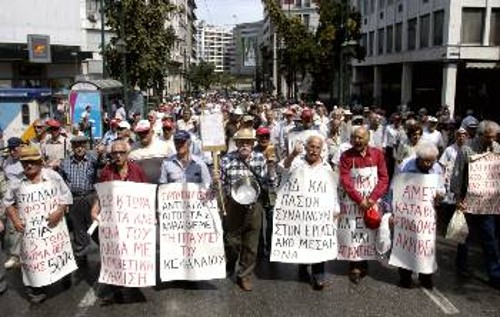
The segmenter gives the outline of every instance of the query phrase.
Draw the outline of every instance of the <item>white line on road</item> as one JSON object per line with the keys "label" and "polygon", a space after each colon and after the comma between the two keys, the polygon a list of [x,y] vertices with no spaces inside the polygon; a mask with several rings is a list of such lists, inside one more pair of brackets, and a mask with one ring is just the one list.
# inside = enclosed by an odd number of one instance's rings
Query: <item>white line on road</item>
{"label": "white line on road", "polygon": [[459,309],[454,306],[437,288],[435,288],[431,291],[428,290],[424,288],[422,288],[423,292],[441,309],[444,313],[450,315],[459,313]]}
{"label": "white line on road", "polygon": [[78,305],[78,310],[74,317],[82,317],[87,316],[87,310],[94,305],[97,299],[95,295],[94,291],[92,287],[90,287]]}

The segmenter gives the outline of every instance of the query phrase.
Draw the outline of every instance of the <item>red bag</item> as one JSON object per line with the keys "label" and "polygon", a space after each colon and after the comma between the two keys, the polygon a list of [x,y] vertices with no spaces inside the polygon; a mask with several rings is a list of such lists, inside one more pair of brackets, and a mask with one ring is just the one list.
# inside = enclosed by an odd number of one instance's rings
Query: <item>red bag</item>
{"label": "red bag", "polygon": [[372,207],[365,211],[364,216],[364,222],[367,228],[374,230],[379,228],[381,223],[382,216],[380,212],[377,204],[374,204]]}

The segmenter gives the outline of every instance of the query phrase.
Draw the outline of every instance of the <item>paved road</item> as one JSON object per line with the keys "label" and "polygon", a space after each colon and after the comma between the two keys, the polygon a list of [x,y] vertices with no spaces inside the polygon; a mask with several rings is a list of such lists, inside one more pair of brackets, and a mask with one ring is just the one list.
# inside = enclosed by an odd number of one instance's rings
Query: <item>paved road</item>
{"label": "paved road", "polygon": [[397,287],[398,277],[397,271],[382,262],[371,262],[369,276],[359,285],[352,285],[345,274],[347,268],[345,263],[336,261],[328,264],[328,286],[323,292],[313,291],[308,284],[298,281],[296,266],[263,262],[259,265],[254,283],[254,291],[246,293],[239,290],[230,279],[195,283],[180,282],[163,284],[154,288],[141,289],[138,293],[125,294],[123,300],[127,303],[104,307],[99,307],[95,300],[91,286],[96,278],[98,270],[98,256],[96,252],[89,258],[89,267],[81,272],[80,276],[73,274],[74,286],[66,292],[59,287],[54,287],[48,300],[40,305],[31,305],[25,300],[19,271],[11,271],[8,275],[10,290],[0,298],[0,316],[48,316],[53,317],[82,316],[104,316],[108,317],[145,316],[443,316],[452,312],[456,316],[500,316],[500,291],[493,290],[485,284],[480,266],[481,256],[477,250],[470,256],[474,263],[475,273],[473,278],[465,280],[456,277],[453,268],[455,247],[440,239],[438,246],[439,264],[440,268],[435,277],[436,289],[432,292],[425,292],[421,287],[408,290]]}

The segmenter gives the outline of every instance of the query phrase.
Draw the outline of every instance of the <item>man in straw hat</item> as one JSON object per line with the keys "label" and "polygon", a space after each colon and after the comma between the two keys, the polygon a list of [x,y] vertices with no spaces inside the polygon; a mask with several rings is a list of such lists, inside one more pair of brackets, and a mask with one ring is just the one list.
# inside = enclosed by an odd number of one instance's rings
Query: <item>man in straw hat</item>
{"label": "man in straw hat", "polygon": [[253,129],[241,129],[234,136],[237,149],[222,157],[220,174],[215,171],[214,180],[221,179],[225,195],[226,209],[228,214],[226,221],[226,251],[228,276],[232,275],[235,269],[236,262],[239,256],[239,267],[237,273],[237,283],[244,291],[252,291],[252,286],[251,276],[256,264],[259,236],[262,220],[262,206],[260,200],[244,205],[237,202],[231,194],[232,189],[242,177],[253,178],[261,186],[269,186],[274,187],[275,181],[274,173],[269,173],[266,160],[263,154],[254,151],[255,135]]}
{"label": "man in straw hat", "polygon": [[[18,210],[19,204],[19,192],[21,187],[37,184],[48,183],[52,183],[54,187],[58,203],[56,207],[46,218],[46,225],[50,228],[57,227],[63,218],[68,206],[73,203],[72,195],[68,187],[59,173],[43,167],[43,162],[41,154],[38,148],[34,146],[26,146],[21,148],[20,157],[24,172],[20,179],[14,179],[9,182],[9,187],[5,195],[3,202],[6,207],[7,213],[15,228],[19,232],[24,232],[28,225],[25,221],[24,217],[26,216],[22,210]],[[28,285],[27,293],[29,300],[33,303],[40,303],[46,299],[46,286],[40,287],[32,287]],[[71,282],[69,275],[65,275],[64,282],[65,287],[69,287]],[[26,252],[23,248],[24,242],[21,247],[21,255]],[[28,235],[34,236],[33,227]],[[29,270],[29,268],[25,268],[23,263],[22,270]],[[40,226],[44,226],[43,222]]]}

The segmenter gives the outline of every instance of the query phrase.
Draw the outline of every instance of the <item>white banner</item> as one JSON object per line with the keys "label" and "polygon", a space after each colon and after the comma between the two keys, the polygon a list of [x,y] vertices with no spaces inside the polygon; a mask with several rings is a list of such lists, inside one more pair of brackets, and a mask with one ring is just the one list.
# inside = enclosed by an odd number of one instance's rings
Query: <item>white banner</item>
{"label": "white banner", "polygon": [[19,213],[25,224],[25,229],[22,240],[20,257],[22,265],[23,281],[26,286],[40,287],[52,284],[77,269],[72,249],[69,235],[66,223],[64,219],[57,225],[53,228],[50,228],[47,221],[48,215],[56,210],[59,200],[57,187],[51,182],[43,182],[38,184],[26,185],[20,186],[17,201]]}
{"label": "white banner", "polygon": [[434,200],[440,181],[440,175],[434,174],[403,173],[396,176],[393,181],[392,186],[393,195],[392,202],[392,208],[394,216],[394,227],[393,244],[389,264],[398,267],[404,268],[415,272],[427,274],[435,272],[437,268],[435,257],[436,223],[436,218],[434,206]]}
{"label": "white banner", "polygon": [[222,113],[214,113],[212,114],[204,114],[200,116],[200,134],[202,142],[203,150],[226,149],[226,140],[224,126],[224,119]]}
{"label": "white banner", "polygon": [[[376,259],[375,238],[375,230],[366,228],[363,218],[364,214],[357,205],[347,194],[342,188],[339,188],[340,196],[340,214],[338,222],[338,242],[339,246],[338,259],[352,261],[372,260]],[[368,197],[375,187],[378,181],[377,171],[376,167],[359,168],[351,169],[351,176],[353,180],[355,189],[360,193],[362,197]]]}
{"label": "white banner", "polygon": [[283,182],[278,192],[274,213],[271,258],[272,262],[299,263],[317,263],[335,259],[337,255],[337,224],[334,218],[339,211],[337,196],[337,179],[333,171],[321,168],[317,169],[312,169],[308,167],[299,167]]}
{"label": "white banner", "polygon": [[156,282],[155,272],[156,268],[156,237],[155,214],[156,185],[144,183],[113,181],[95,185],[99,198],[101,210],[100,215],[99,235],[101,260],[101,267],[99,282],[114,285],[133,287],[155,286]]}
{"label": "white banner", "polygon": [[162,281],[183,280],[200,280],[221,279],[226,277],[226,265],[223,240],[223,232],[216,197],[202,185],[191,183],[172,183],[159,186],[158,197],[160,220],[160,277]]}
{"label": "white banner", "polygon": [[467,206],[466,212],[476,214],[500,214],[500,154],[492,153],[491,152],[471,157],[471,162],[469,163],[468,186],[467,193],[465,201]]}

